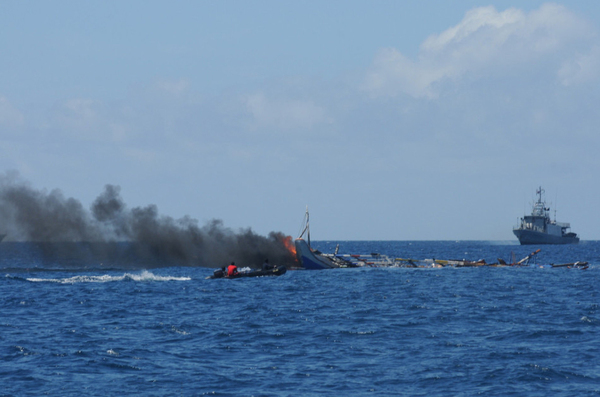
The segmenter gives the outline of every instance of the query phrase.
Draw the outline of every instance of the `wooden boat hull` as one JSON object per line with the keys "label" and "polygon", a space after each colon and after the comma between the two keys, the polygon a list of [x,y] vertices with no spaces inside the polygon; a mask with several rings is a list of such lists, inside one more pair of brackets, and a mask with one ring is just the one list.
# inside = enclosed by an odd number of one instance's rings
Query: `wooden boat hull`
{"label": "wooden boat hull", "polygon": [[312,251],[308,245],[305,240],[299,238],[295,240],[296,253],[298,261],[304,269],[317,270],[335,268],[340,267],[334,262],[325,256],[319,254]]}

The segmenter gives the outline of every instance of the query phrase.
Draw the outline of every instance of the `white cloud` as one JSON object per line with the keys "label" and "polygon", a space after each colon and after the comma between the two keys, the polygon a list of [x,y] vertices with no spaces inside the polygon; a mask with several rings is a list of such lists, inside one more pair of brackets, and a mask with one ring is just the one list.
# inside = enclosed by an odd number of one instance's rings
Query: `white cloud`
{"label": "white cloud", "polygon": [[[528,13],[512,8],[499,13],[493,6],[476,8],[467,12],[460,23],[437,35],[432,35],[422,43],[417,59],[409,59],[394,48],[383,49],[378,53],[366,77],[363,88],[373,96],[394,96],[402,93],[415,97],[437,97],[439,90],[439,84],[448,81],[455,81],[468,75],[496,71],[500,72],[532,64],[541,59],[558,57],[562,59],[555,67],[555,72],[563,82],[576,82],[597,77],[594,66],[598,58],[593,50],[588,55],[590,39],[595,39],[595,33],[588,23],[560,5],[546,4]],[[583,54],[576,60],[566,61],[574,56],[573,47],[583,46]]]}
{"label": "white cloud", "polygon": [[13,127],[17,127],[23,125],[24,121],[24,117],[22,113],[10,103],[6,97],[0,96],[0,126]]}
{"label": "white cloud", "polygon": [[189,88],[189,82],[183,78],[179,80],[160,80],[155,83],[155,87],[160,91],[173,95],[180,95],[186,92]]}
{"label": "white cloud", "polygon": [[524,19],[523,12],[515,9],[510,9],[498,14],[493,6],[488,6],[474,9],[466,13],[464,19],[457,25],[445,31],[439,35],[431,35],[422,45],[422,50],[430,52],[443,50],[449,46],[467,40],[479,31],[488,27],[498,31],[505,27],[517,24]]}
{"label": "white cloud", "polygon": [[572,59],[566,60],[558,72],[558,77],[564,86],[569,86],[586,83],[597,79],[600,68],[600,46],[595,46],[588,52],[590,53],[579,54]]}
{"label": "white cloud", "polygon": [[78,98],[66,101],[64,105],[65,110],[74,118],[84,121],[92,120],[96,118],[96,111],[92,108],[94,108],[94,101],[89,99],[84,99]]}
{"label": "white cloud", "polygon": [[100,103],[90,99],[80,98],[75,98],[65,101],[57,110],[55,121],[55,125],[60,131],[82,139],[94,138],[101,129],[100,125],[104,123],[99,113]]}
{"label": "white cloud", "polygon": [[133,160],[137,163],[147,164],[147,165],[155,163],[158,160],[159,156],[156,150],[150,150],[133,147],[129,148],[122,149],[125,156]]}
{"label": "white cloud", "polygon": [[244,100],[246,108],[257,127],[275,128],[286,130],[300,128],[310,128],[318,124],[331,122],[327,115],[325,109],[315,104],[311,101],[303,100],[292,100],[288,99],[282,100],[271,99],[262,93],[258,93],[247,96]]}
{"label": "white cloud", "polygon": [[75,98],[67,100],[63,103],[55,110],[54,119],[51,124],[58,131],[81,140],[119,142],[127,139],[130,132],[126,125],[120,120],[122,111],[113,109],[108,109],[104,103],[95,100],[83,98]]}

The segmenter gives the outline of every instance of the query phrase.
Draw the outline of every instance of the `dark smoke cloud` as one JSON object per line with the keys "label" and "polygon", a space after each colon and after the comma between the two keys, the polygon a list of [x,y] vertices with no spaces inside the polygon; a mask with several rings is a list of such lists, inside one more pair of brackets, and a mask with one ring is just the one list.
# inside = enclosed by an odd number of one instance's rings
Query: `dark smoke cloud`
{"label": "dark smoke cloud", "polygon": [[120,196],[120,187],[108,184],[88,210],[78,200],[64,197],[60,190],[36,190],[14,173],[0,176],[0,232],[7,234],[6,241],[26,241],[39,243],[48,257],[55,261],[68,257],[70,262],[85,261],[106,261],[118,267],[130,267],[134,265],[139,267],[180,265],[191,266],[221,267],[233,261],[242,266],[259,267],[265,259],[269,258],[270,262],[289,266],[294,265],[295,258],[286,248],[284,242],[290,238],[280,232],[272,232],[266,237],[255,234],[251,229],[236,231],[226,228],[220,220],[214,220],[201,227],[196,220],[188,217],[177,219],[159,214],[156,206],[128,208]]}

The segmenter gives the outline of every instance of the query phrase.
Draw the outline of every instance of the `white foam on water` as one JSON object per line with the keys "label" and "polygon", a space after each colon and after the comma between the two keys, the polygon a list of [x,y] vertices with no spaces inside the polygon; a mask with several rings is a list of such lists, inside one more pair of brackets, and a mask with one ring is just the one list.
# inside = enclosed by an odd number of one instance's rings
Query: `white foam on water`
{"label": "white foam on water", "polygon": [[50,282],[64,284],[87,283],[100,283],[131,280],[137,282],[160,281],[188,281],[192,279],[189,277],[161,276],[155,275],[151,272],[145,270],[138,274],[126,273],[120,276],[107,275],[95,276],[77,276],[65,278],[27,278],[27,281],[34,282]]}

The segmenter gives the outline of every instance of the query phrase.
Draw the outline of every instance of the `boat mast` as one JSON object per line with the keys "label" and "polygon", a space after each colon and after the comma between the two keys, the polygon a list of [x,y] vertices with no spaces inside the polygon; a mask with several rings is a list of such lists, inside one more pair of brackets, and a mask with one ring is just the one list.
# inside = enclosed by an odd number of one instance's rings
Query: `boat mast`
{"label": "boat mast", "polygon": [[545,202],[543,202],[542,196],[545,192],[545,190],[540,186],[536,191],[537,196],[538,194],[538,198],[537,200],[534,204],[532,214],[534,216],[547,217],[547,213],[548,209],[545,206]]}

